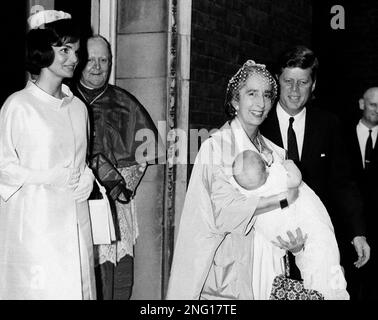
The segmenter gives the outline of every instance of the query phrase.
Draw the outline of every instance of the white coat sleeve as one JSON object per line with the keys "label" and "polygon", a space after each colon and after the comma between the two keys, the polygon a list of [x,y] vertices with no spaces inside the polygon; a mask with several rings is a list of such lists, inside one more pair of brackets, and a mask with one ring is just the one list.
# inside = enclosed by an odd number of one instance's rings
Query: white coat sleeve
{"label": "white coat sleeve", "polygon": [[221,156],[209,141],[205,141],[201,147],[201,156],[200,161],[203,168],[202,173],[202,181],[208,191],[212,203],[215,226],[219,232],[233,232],[243,234],[247,234],[252,226],[252,219],[260,198],[252,195],[247,197],[233,187],[226,176],[221,160],[219,159]]}
{"label": "white coat sleeve", "polygon": [[0,196],[6,201],[16,192],[20,189],[26,180],[30,173],[30,170],[21,166],[17,150],[17,146],[22,135],[22,124],[24,120],[22,109],[17,106],[17,100],[10,97],[5,103],[0,112]]}
{"label": "white coat sleeve", "polygon": [[224,174],[222,169],[219,165],[212,168],[212,174],[210,188],[210,193],[213,209],[216,227],[223,232],[233,232],[247,234],[252,226],[251,224],[253,216],[258,204],[259,198],[255,196],[246,197],[234,188],[230,183]]}

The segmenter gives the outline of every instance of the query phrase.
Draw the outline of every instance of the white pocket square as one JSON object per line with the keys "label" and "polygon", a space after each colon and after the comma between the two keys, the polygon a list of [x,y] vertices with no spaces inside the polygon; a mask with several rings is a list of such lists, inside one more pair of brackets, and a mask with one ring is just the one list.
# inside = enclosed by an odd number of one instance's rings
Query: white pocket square
{"label": "white pocket square", "polygon": [[325,157],[327,155],[325,153],[321,153],[320,157]]}

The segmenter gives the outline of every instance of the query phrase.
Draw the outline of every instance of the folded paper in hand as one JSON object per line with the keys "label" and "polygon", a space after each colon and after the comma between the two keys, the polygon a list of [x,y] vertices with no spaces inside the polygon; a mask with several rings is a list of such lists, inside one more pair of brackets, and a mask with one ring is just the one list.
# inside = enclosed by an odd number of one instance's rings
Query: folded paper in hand
{"label": "folded paper in hand", "polygon": [[96,178],[96,182],[99,188],[102,195],[102,199],[96,199],[88,201],[89,205],[90,216],[91,222],[93,241],[94,245],[105,244],[110,244],[111,242],[116,240],[114,224],[112,216],[111,211],[110,205],[107,197],[105,188],[99,184]]}

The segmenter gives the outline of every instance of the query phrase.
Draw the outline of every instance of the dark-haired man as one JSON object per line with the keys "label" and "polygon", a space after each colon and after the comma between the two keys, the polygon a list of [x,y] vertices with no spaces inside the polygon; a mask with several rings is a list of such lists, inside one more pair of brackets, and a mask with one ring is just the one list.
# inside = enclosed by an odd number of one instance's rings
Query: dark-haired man
{"label": "dark-haired man", "polygon": [[[366,264],[370,256],[370,248],[365,238],[366,228],[362,213],[364,208],[361,196],[356,184],[352,177],[345,144],[342,137],[341,126],[338,119],[332,114],[322,109],[318,109],[310,105],[312,94],[315,88],[318,65],[318,61],[314,53],[309,49],[303,46],[296,46],[283,54],[280,58],[276,69],[280,89],[279,100],[276,108],[271,111],[261,128],[262,133],[273,142],[287,150],[289,158],[297,163],[302,173],[303,179],[316,193],[327,207],[333,222],[342,258],[345,250],[352,243],[359,258],[354,264],[358,268]],[[351,263],[342,259],[342,263]]]}

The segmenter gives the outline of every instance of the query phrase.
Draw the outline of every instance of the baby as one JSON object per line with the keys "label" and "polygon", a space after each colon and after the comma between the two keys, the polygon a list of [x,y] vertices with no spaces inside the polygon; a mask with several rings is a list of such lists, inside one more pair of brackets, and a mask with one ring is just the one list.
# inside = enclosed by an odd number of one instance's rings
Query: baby
{"label": "baby", "polygon": [[[233,175],[231,182],[244,195],[268,196],[284,192],[289,188],[298,187],[299,195],[297,200],[287,208],[274,210],[258,216],[254,224],[255,232],[260,234],[269,241],[275,241],[277,236],[285,234],[287,231],[299,228],[308,236],[304,249],[296,258],[296,263],[301,273],[305,288],[318,290],[327,299],[349,299],[349,295],[346,290],[346,282],[339,263],[340,260],[338,246],[336,241],[332,224],[326,208],[317,196],[302,180],[300,172],[292,160],[274,161],[270,167],[266,167],[265,163],[259,153],[251,150],[246,150],[238,155],[235,159],[232,167]],[[282,250],[275,250],[276,254],[284,256],[285,252]]]}

